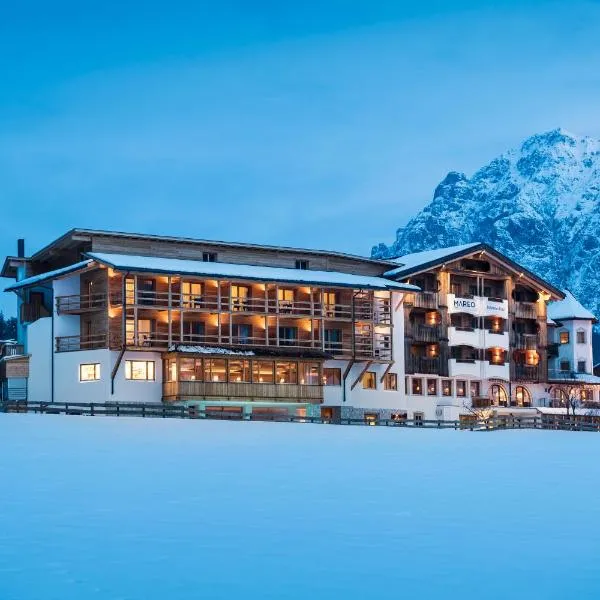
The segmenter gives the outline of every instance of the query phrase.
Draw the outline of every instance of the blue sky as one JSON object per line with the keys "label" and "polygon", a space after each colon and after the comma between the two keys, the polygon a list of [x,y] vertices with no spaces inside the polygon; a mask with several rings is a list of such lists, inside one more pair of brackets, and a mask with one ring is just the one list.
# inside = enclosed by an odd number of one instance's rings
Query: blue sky
{"label": "blue sky", "polygon": [[0,255],[14,251],[16,237],[26,237],[28,250],[34,250],[73,226],[126,230],[337,249],[367,254],[374,243],[393,240],[394,230],[430,200],[435,186],[449,169],[471,173],[499,153],[533,133],[561,126],[574,133],[600,137],[600,44],[600,2],[503,1],[411,2],[392,1],[218,2],[34,2],[25,0],[3,8],[0,31]]}

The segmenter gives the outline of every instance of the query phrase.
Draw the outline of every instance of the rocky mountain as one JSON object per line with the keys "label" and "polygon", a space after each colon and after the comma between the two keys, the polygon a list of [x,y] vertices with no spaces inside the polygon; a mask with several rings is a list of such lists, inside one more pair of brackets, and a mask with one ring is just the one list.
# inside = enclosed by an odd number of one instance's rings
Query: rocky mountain
{"label": "rocky mountain", "polygon": [[530,137],[519,147],[508,151],[481,168],[470,178],[460,172],[450,172],[435,190],[432,202],[396,233],[396,239],[390,246],[380,244],[372,249],[373,257],[397,257],[411,252],[478,241],[486,242],[559,287],[570,289],[586,307],[600,317],[600,142],[587,137],[579,138],[559,129]]}

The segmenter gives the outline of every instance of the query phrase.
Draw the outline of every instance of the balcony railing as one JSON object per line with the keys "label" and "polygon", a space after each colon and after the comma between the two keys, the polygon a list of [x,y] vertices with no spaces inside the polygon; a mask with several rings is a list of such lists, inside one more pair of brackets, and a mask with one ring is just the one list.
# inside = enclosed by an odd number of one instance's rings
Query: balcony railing
{"label": "balcony railing", "polygon": [[516,349],[529,350],[537,350],[538,346],[538,337],[536,333],[528,334],[530,333],[525,333],[511,332],[511,343]]}
{"label": "balcony railing", "polygon": [[515,315],[516,318],[537,319],[537,307],[536,303],[532,302],[522,302],[518,301],[514,303]]}
{"label": "balcony railing", "polygon": [[441,368],[441,361],[440,357],[434,357],[433,358],[408,356],[406,360],[406,372],[412,374],[438,374],[442,375]]}
{"label": "balcony railing", "polygon": [[36,321],[41,318],[50,317],[50,312],[44,305],[37,303],[23,303],[20,307],[20,319],[22,323],[32,323]]}
{"label": "balcony railing", "polygon": [[5,344],[0,347],[0,358],[14,356],[20,356],[24,355],[24,346],[21,344]]}
{"label": "balcony railing", "polygon": [[409,323],[406,334],[408,336],[412,336],[414,341],[431,342],[437,342],[441,339],[444,329],[441,325],[429,325],[418,323],[413,324]]}
{"label": "balcony railing", "polygon": [[540,377],[541,370],[539,365],[531,365],[515,364],[512,369],[513,373],[513,379],[520,381],[527,381],[534,382],[539,381]]}
{"label": "balcony railing", "polygon": [[177,382],[168,382],[163,385],[163,397],[168,400],[173,399],[183,399],[206,398],[219,399],[262,400],[289,402],[297,402],[319,404],[323,402],[323,386],[317,385],[281,384],[257,383],[218,382],[182,381]]}
{"label": "balcony railing", "polygon": [[58,314],[78,314],[102,309],[107,306],[107,293],[94,293],[92,294],[82,294],[59,296],[56,299],[56,308]]}
{"label": "balcony railing", "polygon": [[96,334],[85,335],[63,336],[56,337],[55,342],[56,352],[66,352],[84,350],[98,349],[112,347],[118,347],[120,342],[117,336],[113,336],[108,333],[98,333]]}
{"label": "balcony railing", "polygon": [[431,291],[423,291],[421,292],[413,292],[406,294],[405,301],[406,306],[417,308],[429,308],[434,309],[439,307],[439,293]]}

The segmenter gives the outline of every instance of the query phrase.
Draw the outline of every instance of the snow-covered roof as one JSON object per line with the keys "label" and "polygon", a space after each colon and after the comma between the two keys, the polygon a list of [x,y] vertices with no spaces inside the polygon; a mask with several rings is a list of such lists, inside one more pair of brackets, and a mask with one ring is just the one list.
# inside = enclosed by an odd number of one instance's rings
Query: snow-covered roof
{"label": "snow-covered roof", "polygon": [[567,411],[566,407],[562,408],[544,407],[537,407],[537,411],[541,414],[554,415],[562,415],[573,414],[580,416],[600,416],[600,409],[592,408],[588,408],[576,407]]}
{"label": "snow-covered roof", "polygon": [[575,319],[596,321],[596,317],[579,302],[570,291],[565,290],[565,299],[559,301],[555,301],[548,304],[548,317],[554,321],[558,321]]}
{"label": "snow-covered roof", "polygon": [[549,375],[549,381],[558,382],[569,382],[591,384],[600,385],[600,377],[592,374],[571,372],[570,371],[554,375]]}
{"label": "snow-covered roof", "polygon": [[419,287],[389,280],[382,277],[358,275],[332,271],[307,270],[215,262],[207,262],[196,260],[91,252],[86,255],[100,263],[122,271],[159,273],[211,277],[218,277],[269,282],[283,282],[344,287],[378,289],[391,289],[413,291],[418,291]]}
{"label": "snow-covered roof", "polygon": [[41,274],[26,278],[8,286],[4,291],[12,291],[44,282],[85,268],[91,264],[92,260],[88,259],[69,266],[58,269]]}
{"label": "snow-covered roof", "polygon": [[472,248],[481,247],[481,242],[472,243],[418,252],[399,257],[394,259],[400,266],[385,273],[389,277],[400,276],[405,273],[410,273],[422,266],[438,263]]}
{"label": "snow-covered roof", "polygon": [[251,351],[245,351],[233,350],[229,348],[219,347],[213,347],[197,345],[173,345],[169,347],[169,352],[178,352],[200,354],[209,354],[213,355],[217,354],[243,356],[255,356],[255,352]]}

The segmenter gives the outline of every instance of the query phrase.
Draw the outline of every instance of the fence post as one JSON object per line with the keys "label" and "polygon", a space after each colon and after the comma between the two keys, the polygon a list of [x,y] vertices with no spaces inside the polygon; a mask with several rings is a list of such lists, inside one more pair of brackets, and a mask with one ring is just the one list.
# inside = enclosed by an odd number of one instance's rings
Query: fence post
{"label": "fence post", "polygon": [[91,416],[95,416],[95,412],[94,403],[90,403],[90,412]]}
{"label": "fence post", "polygon": [[146,417],[146,408],[145,404],[142,404],[142,417]]}

